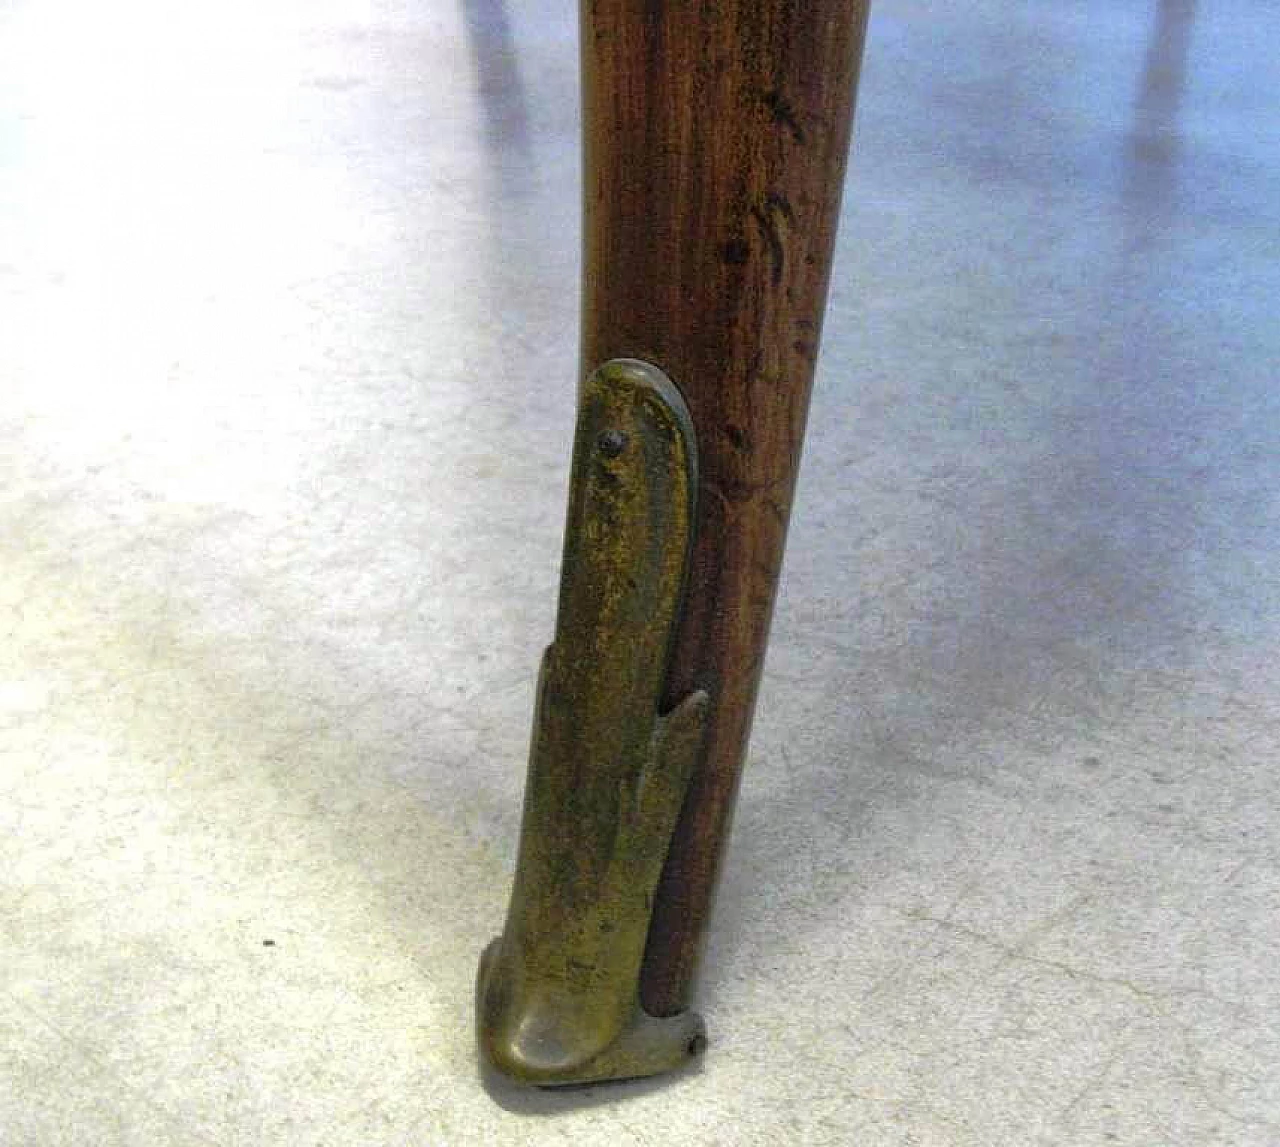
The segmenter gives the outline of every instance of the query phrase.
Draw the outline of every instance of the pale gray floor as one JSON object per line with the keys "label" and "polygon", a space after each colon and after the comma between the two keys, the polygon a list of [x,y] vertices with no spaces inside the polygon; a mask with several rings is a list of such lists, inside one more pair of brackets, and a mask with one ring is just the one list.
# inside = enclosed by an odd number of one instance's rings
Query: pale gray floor
{"label": "pale gray floor", "polygon": [[1266,1145],[1280,1144],[1280,325],[1280,36],[1266,0],[954,4],[877,0],[812,429],[751,760],[700,999],[713,1039],[703,1070],[663,1083],[530,1097],[482,1082],[470,1035],[474,960],[499,925],[512,867],[535,665],[552,623],[575,372],[578,153],[575,27],[571,0],[303,0],[206,4],[21,0],[0,6],[0,1136],[3,1146],[457,1144]]}

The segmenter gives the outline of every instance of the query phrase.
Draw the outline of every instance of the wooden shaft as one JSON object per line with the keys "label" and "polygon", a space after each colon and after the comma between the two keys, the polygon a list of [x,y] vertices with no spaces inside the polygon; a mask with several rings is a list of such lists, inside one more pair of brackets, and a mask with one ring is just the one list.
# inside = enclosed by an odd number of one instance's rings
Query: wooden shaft
{"label": "wooden shaft", "polygon": [[586,372],[609,359],[633,356],[656,364],[678,384],[693,414],[700,459],[700,490],[691,574],[666,686],[668,705],[702,688],[713,698],[706,742],[656,897],[641,983],[643,1006],[654,1015],[673,1015],[688,1004],[744,757],[784,544],[824,309],[868,0],[582,0],[585,172],[583,361]]}

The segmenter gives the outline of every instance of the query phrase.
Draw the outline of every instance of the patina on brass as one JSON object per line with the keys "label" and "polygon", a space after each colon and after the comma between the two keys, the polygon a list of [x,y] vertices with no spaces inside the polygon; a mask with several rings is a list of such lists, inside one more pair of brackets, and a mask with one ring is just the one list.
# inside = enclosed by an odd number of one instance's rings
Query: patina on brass
{"label": "patina on brass", "polygon": [[478,986],[479,1040],[487,1060],[517,1082],[558,1085],[651,1075],[677,1066],[702,1050],[703,1021],[689,1012],[659,1019],[642,1011],[637,988],[656,887],[701,743],[708,696],[696,691],[665,715],[658,710],[682,594],[691,539],[697,470],[693,425],[679,391],[661,371],[637,360],[613,360],[592,373],[580,393],[556,630],[540,674],[516,877],[504,931],[482,957]]}

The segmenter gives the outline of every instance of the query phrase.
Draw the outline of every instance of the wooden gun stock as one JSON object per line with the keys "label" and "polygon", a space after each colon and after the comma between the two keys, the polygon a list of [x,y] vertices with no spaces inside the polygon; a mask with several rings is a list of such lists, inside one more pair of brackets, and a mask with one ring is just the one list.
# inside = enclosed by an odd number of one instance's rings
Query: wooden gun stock
{"label": "wooden gun stock", "polygon": [[[678,612],[655,612],[651,625],[671,628],[636,649],[663,652],[657,691],[643,711],[650,723],[693,703],[698,715],[680,745],[694,756],[663,783],[679,787],[678,814],[667,840],[618,830],[654,757],[598,747],[588,764],[580,752],[559,779],[565,795],[549,810],[543,794],[527,793],[520,866],[508,924],[480,975],[480,1037],[490,1060],[528,1082],[565,1083],[663,1071],[701,1044],[695,1020],[662,1029],[657,1020],[686,1014],[736,795],[766,644],[803,436],[825,302],[867,12],[867,0],[583,0],[584,212],[583,401],[599,404],[603,365],[628,359],[642,375],[669,378],[690,418],[692,537],[669,533],[653,474],[631,501],[603,501],[595,518],[574,514],[592,466],[635,431],[579,422],[564,578],[572,577],[570,546],[614,545],[621,530],[637,572],[616,579],[618,600],[583,617],[560,617],[581,650],[604,649],[655,591],[648,578],[664,548],[681,547]],[[656,887],[608,901],[601,889],[622,870]],[[560,850],[547,860],[547,836],[576,835],[577,859]],[[641,837],[650,856],[622,855]],[[638,982],[603,984],[620,973]]]}

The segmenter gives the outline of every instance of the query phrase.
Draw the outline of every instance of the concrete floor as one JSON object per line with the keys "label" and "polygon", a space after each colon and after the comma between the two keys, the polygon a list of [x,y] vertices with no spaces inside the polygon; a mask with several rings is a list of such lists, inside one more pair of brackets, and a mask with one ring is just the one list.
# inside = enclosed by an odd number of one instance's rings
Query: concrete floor
{"label": "concrete floor", "polygon": [[192,5],[19,0],[0,6],[0,1136],[3,1146],[460,1144],[1268,1145],[1280,1144],[1280,323],[1280,33],[1262,0],[1082,0],[1071,5],[877,0],[810,438],[749,769],[700,997],[713,1040],[703,1069],[666,1081],[569,1094],[518,1093],[480,1077],[471,1034],[474,962],[500,924],[513,863],[535,663],[552,625],[575,378],[578,160],[575,26],[571,0],[320,0]]}

